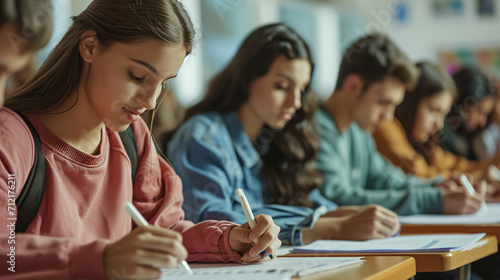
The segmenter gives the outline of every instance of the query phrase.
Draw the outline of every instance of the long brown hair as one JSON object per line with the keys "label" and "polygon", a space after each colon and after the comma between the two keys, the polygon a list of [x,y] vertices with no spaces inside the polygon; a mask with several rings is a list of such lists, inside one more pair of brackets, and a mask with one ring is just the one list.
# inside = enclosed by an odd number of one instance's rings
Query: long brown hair
{"label": "long brown hair", "polygon": [[431,164],[430,159],[436,145],[439,145],[439,132],[432,136],[425,142],[422,143],[412,139],[412,132],[414,128],[418,106],[422,99],[427,98],[445,91],[452,93],[455,100],[457,97],[457,91],[452,77],[442,67],[430,62],[424,61],[416,64],[420,71],[421,75],[416,87],[412,90],[407,90],[403,102],[395,109],[395,116],[401,123],[405,131],[408,140],[416,151],[425,158],[428,164]]}
{"label": "long brown hair", "polygon": [[[318,172],[314,169],[313,162],[318,149],[317,138],[312,120],[316,103],[315,98],[309,84],[302,95],[302,106],[291,121],[280,131],[276,131],[266,126],[262,131],[258,141],[266,146],[263,156],[262,181],[266,189],[266,202],[289,205],[314,206],[308,198],[309,192],[321,185],[321,178]],[[313,69],[313,62],[308,45],[294,30],[284,24],[271,24],[259,28],[252,32],[244,41],[230,64],[210,82],[205,98],[186,112],[186,119],[197,114],[210,111],[221,113],[237,111],[248,98],[250,85],[258,78],[266,74],[277,57],[283,55],[288,59],[307,59]]]}
{"label": "long brown hair", "polygon": [[79,53],[79,43],[83,34],[89,30],[95,31],[100,45],[105,48],[117,42],[126,44],[148,39],[156,39],[171,45],[183,44],[188,54],[192,51],[194,32],[192,23],[186,11],[181,3],[175,0],[93,0],[83,13],[74,17],[72,25],[41,67],[30,80],[21,87],[12,95],[6,99],[5,106],[18,111],[30,113],[46,113],[58,107],[77,89],[80,79],[83,66],[83,61]]}

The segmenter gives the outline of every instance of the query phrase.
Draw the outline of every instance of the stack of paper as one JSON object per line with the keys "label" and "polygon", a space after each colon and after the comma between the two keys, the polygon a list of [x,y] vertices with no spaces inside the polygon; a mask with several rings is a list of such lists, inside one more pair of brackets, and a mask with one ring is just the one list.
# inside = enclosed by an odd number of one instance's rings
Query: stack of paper
{"label": "stack of paper", "polygon": [[194,275],[187,275],[185,271],[181,269],[164,269],[161,279],[170,280],[192,280],[197,279],[212,280],[222,280],[226,279],[235,280],[261,280],[270,279],[274,280],[281,279],[290,279],[294,276],[303,276],[358,263],[363,262],[360,257],[336,257],[314,258],[278,258],[273,261],[261,263],[254,263],[250,264],[236,263],[223,264],[219,263],[215,264],[190,263],[190,266],[193,271]]}
{"label": "stack of paper", "polygon": [[485,236],[485,233],[477,234],[443,234],[421,235],[410,235],[363,241],[347,241],[325,240],[319,240],[305,246],[294,248],[291,253],[356,253],[386,253],[395,252],[399,253],[428,252],[448,252],[458,250],[473,244]]}
{"label": "stack of paper", "polygon": [[426,224],[430,225],[459,224],[496,224],[500,223],[500,203],[488,203],[485,211],[478,211],[477,213],[469,215],[432,215],[428,214],[422,215],[399,216],[400,223],[405,224]]}

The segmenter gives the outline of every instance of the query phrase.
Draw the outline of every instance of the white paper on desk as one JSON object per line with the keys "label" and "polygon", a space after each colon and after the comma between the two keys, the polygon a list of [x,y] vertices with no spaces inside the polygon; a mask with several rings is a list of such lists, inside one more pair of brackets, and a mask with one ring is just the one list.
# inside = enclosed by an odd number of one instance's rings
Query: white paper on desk
{"label": "white paper on desk", "polygon": [[474,214],[468,215],[437,215],[425,214],[419,215],[399,216],[399,220],[401,224],[419,224],[434,225],[467,224],[496,224],[500,223],[500,203],[487,203],[487,211],[485,212],[480,211]]}
{"label": "white paper on desk", "polygon": [[189,263],[190,266],[193,271],[194,275],[187,275],[185,271],[181,269],[163,269],[162,279],[169,280],[192,280],[196,279],[219,280],[242,280],[289,279],[294,276],[303,276],[337,268],[362,262],[361,257],[340,257],[314,258],[278,258],[273,261],[261,263],[254,263],[250,264],[236,263],[223,264],[219,263]]}
{"label": "white paper on desk", "polygon": [[476,234],[443,234],[421,235],[409,235],[363,241],[348,241],[326,240],[319,240],[305,246],[294,248],[292,253],[357,253],[381,253],[396,252],[400,253],[407,252],[449,252],[461,249],[470,245],[478,241],[485,236],[485,233],[480,233]]}

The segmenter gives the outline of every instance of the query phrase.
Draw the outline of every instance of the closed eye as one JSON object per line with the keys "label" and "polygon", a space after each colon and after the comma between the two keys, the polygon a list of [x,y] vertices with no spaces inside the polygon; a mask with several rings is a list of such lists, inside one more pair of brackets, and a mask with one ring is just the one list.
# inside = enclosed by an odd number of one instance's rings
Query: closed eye
{"label": "closed eye", "polygon": [[281,90],[288,91],[288,87],[280,85],[276,85],[275,88],[279,90]]}
{"label": "closed eye", "polygon": [[136,81],[141,82],[144,80],[144,77],[139,77],[135,75],[132,71],[128,71],[130,72],[128,73],[130,77],[131,78]]}

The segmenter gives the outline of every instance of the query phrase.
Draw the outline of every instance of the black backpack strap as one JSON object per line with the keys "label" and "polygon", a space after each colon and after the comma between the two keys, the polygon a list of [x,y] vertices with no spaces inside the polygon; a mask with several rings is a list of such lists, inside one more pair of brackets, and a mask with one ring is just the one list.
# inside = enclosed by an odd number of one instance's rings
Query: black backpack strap
{"label": "black backpack strap", "polygon": [[45,160],[40,137],[32,123],[21,113],[17,112],[23,119],[26,123],[30,130],[34,141],[34,158],[33,165],[23,188],[16,201],[17,209],[17,218],[15,230],[17,233],[25,232],[37,212],[43,196],[45,180]]}
{"label": "black backpack strap", "polygon": [[125,131],[119,133],[120,137],[125,148],[129,158],[131,162],[132,170],[132,181],[133,183],[137,172],[138,164],[138,156],[136,139],[133,131],[130,125]]}

